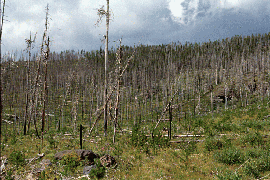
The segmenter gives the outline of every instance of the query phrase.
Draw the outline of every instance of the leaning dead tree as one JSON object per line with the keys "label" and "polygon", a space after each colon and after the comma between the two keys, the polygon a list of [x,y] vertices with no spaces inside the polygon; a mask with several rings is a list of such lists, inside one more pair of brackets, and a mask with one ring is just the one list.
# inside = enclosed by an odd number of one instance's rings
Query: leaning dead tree
{"label": "leaning dead tree", "polygon": [[[178,93],[179,89],[177,89],[173,95],[172,94],[171,98],[164,109],[161,114],[161,116],[157,123],[156,122],[156,127],[155,125],[154,130],[157,128],[162,119],[165,114],[169,109],[170,105],[172,102],[176,94]],[[175,82],[179,82],[180,76],[177,81]]]}
{"label": "leaning dead tree", "polygon": [[[92,115],[96,115],[97,117],[92,127],[89,132],[89,136],[91,133],[98,121],[101,117],[101,116],[105,109],[105,106],[107,106],[109,101],[110,101],[112,96],[114,92],[117,88],[118,87],[118,83],[114,84],[111,90],[111,91],[107,97],[105,103],[102,108],[97,109],[97,111]],[[130,63],[130,61],[134,59],[135,54],[135,50],[136,50],[134,46],[134,51],[133,51],[131,56],[128,59],[125,66],[121,67],[121,72],[118,77],[120,79],[122,78]]]}
{"label": "leaning dead tree", "polygon": [[116,100],[114,109],[115,109],[113,122],[114,126],[114,132],[113,139],[113,143],[115,143],[116,139],[116,129],[118,122],[117,123],[118,118],[119,108],[120,89],[121,77],[120,78],[122,68],[121,67],[121,63],[123,55],[121,44],[121,38],[120,41],[120,46],[117,53],[116,54],[117,57],[116,68],[115,72],[117,77],[117,83]]}

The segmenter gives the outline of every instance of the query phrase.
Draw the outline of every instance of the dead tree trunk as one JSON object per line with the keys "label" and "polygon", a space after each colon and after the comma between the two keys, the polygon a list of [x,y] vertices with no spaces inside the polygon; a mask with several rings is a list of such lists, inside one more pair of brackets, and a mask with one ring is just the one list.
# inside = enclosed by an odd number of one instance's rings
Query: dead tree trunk
{"label": "dead tree trunk", "polygon": [[[2,108],[3,110],[2,103],[2,70],[1,72],[2,66],[2,56],[1,51],[2,35],[3,22],[4,12],[5,4],[5,0],[4,0],[3,5],[3,10],[2,12],[1,4],[1,0],[0,1],[0,20],[1,18],[0,27],[0,145],[2,141]],[[1,147],[0,149],[0,158],[1,156]],[[2,165],[2,161],[0,161],[0,166]]]}
{"label": "dead tree trunk", "polygon": [[104,80],[105,78],[104,87],[104,107],[105,105],[104,110],[104,136],[107,136],[107,102],[106,104],[107,96],[107,70],[108,54],[108,39],[109,23],[109,0],[107,0],[107,4],[106,19],[106,32],[105,41],[106,39],[105,48],[105,76]]}
{"label": "dead tree trunk", "polygon": [[[45,113],[47,101],[48,92],[47,85],[47,63],[49,56],[49,36],[47,40],[48,24],[48,5],[47,3],[46,12],[45,27],[45,31],[44,31],[42,44],[41,49],[41,56],[45,57],[44,58],[45,67],[44,84],[43,103],[42,120],[42,127],[41,131],[42,133],[44,132],[45,122]],[[46,50],[44,50],[43,46],[43,42],[46,46]]]}

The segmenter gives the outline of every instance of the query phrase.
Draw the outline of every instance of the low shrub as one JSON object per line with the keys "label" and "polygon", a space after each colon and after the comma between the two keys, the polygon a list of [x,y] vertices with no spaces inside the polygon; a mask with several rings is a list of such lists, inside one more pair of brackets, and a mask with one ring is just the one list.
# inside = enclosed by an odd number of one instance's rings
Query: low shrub
{"label": "low shrub", "polygon": [[230,147],[231,145],[231,140],[229,139],[225,136],[224,136],[220,139],[215,138],[217,137],[212,137],[210,136],[206,138],[205,141],[204,147],[206,151],[210,151],[209,152],[214,150],[221,149],[225,147]]}
{"label": "low shrub", "polygon": [[180,156],[180,160],[184,162],[186,170],[187,168],[189,163],[189,159],[190,155],[192,155],[197,149],[197,143],[194,139],[191,141],[182,141],[184,142],[180,143],[180,147],[182,150],[182,156]]}
{"label": "low shrub", "polygon": [[132,130],[131,139],[132,145],[136,147],[141,147],[145,145],[147,141],[147,137],[146,137],[145,133],[144,133],[140,131],[140,127],[139,125],[135,125]]}
{"label": "low shrub", "polygon": [[205,139],[205,143],[204,146],[205,150],[210,152],[211,151],[215,150],[220,149],[223,147],[223,144],[221,140],[217,139],[214,137],[208,137]]}
{"label": "low shrub", "polygon": [[153,150],[155,154],[157,153],[157,149],[164,147],[168,147],[169,145],[169,138],[163,137],[161,133],[159,132],[161,131],[154,131],[154,133],[152,135],[151,139],[148,140],[149,145]]}
{"label": "low shrub", "polygon": [[103,166],[102,165],[99,159],[95,159],[94,161],[96,166],[96,168],[91,169],[90,173],[89,174],[90,177],[94,177],[99,179],[104,177],[106,170],[107,169]]}
{"label": "low shrub", "polygon": [[169,145],[169,139],[165,137],[163,137],[161,133],[157,130],[153,132],[152,137],[147,138],[146,134],[140,130],[140,126],[139,125],[135,125],[132,130],[131,139],[132,144],[134,147],[138,147],[148,154],[149,154],[151,147],[153,150],[155,154],[158,148],[161,148]]}
{"label": "low shrub", "polygon": [[18,167],[19,166],[24,166],[26,164],[25,159],[25,154],[23,152],[19,151],[13,151],[10,155],[8,159],[10,162]]}
{"label": "low shrub", "polygon": [[49,134],[46,138],[46,139],[49,143],[49,147],[52,148],[56,148],[56,140],[54,139],[52,134],[50,132]]}
{"label": "low shrub", "polygon": [[217,130],[214,126],[214,123],[211,119],[209,124],[209,122],[205,123],[207,124],[203,126],[205,127],[203,127],[206,135],[210,137],[214,137],[215,135],[219,134]]}
{"label": "low shrub", "polygon": [[255,148],[257,149],[251,149],[247,150],[246,155],[247,157],[254,158],[258,158],[262,156],[266,153],[268,152],[266,151],[261,149]]}
{"label": "low shrub", "polygon": [[10,138],[10,141],[11,145],[15,145],[16,144],[18,140],[15,134],[12,134]]}
{"label": "low shrub", "polygon": [[5,180],[14,180],[14,177],[12,176],[13,172],[13,171],[14,170],[10,169],[6,171]]}
{"label": "low shrub", "polygon": [[262,153],[262,157],[261,155],[257,160],[258,166],[260,171],[264,172],[266,171],[270,171],[270,153],[268,152],[263,154]]}
{"label": "low shrub", "polygon": [[74,172],[75,172],[75,171],[78,165],[79,167],[80,163],[80,157],[74,152],[67,154],[64,156],[63,157],[60,162],[62,165],[66,165],[64,167],[65,173],[70,172],[68,171]]}
{"label": "low shrub", "polygon": [[231,122],[230,121],[226,121],[222,120],[220,121],[219,121],[214,125],[215,129],[219,131],[220,132],[229,131],[231,131],[236,128],[234,127],[233,127]]}
{"label": "low shrub", "polygon": [[37,135],[35,130],[34,129],[30,129],[30,130],[27,132],[28,136],[29,134],[32,139],[33,135]]}

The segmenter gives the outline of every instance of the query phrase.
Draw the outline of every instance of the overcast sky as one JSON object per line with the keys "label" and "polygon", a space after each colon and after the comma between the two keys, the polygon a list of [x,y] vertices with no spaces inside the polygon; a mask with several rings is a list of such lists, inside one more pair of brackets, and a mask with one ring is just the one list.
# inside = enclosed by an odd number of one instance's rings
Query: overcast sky
{"label": "overcast sky", "polygon": [[[166,44],[173,42],[197,42],[212,41],[236,35],[249,35],[259,33],[266,33],[270,32],[270,5],[269,0],[110,0],[110,6],[113,16],[110,23],[109,38],[109,47],[117,47],[115,42],[123,36],[123,44],[128,45],[147,44],[151,45]],[[97,19],[97,9],[106,4],[106,0],[6,0],[5,17],[3,28],[2,52],[21,50],[26,48],[25,39],[29,38],[30,30],[34,35],[37,31],[37,36],[36,49],[40,44],[44,29],[46,4],[49,3],[49,12],[50,16],[49,34],[51,41],[51,51],[76,50],[95,50],[105,46],[101,41],[106,30],[105,19],[99,26],[95,26]]]}

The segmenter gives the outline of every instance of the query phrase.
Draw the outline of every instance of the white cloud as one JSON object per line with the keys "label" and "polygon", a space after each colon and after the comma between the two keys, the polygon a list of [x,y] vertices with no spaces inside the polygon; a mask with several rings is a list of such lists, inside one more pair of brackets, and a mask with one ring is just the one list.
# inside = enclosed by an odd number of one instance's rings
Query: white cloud
{"label": "white cloud", "polygon": [[197,21],[198,19],[198,15],[202,14],[214,14],[214,15],[218,14],[223,10],[234,10],[235,12],[240,10],[245,11],[251,11],[251,15],[256,15],[258,12],[258,7],[259,9],[262,4],[269,6],[268,3],[267,4],[265,0],[256,0],[256,4],[254,0],[201,0],[168,0],[169,4],[169,8],[171,12],[172,19],[176,22],[183,25],[188,25],[193,23]]}

